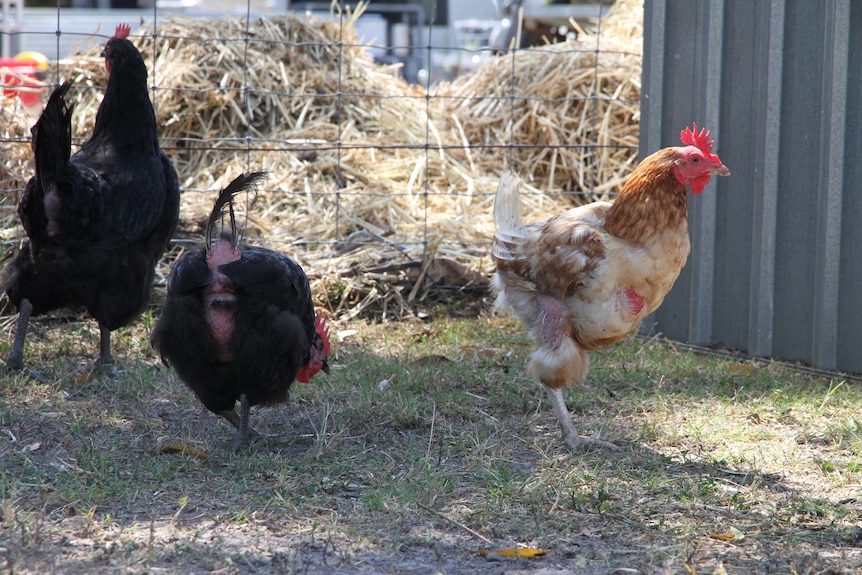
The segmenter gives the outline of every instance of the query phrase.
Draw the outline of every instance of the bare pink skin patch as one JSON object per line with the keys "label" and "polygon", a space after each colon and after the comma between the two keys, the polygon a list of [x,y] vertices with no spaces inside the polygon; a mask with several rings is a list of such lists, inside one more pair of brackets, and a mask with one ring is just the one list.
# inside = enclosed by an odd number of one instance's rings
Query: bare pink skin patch
{"label": "bare pink skin patch", "polygon": [[234,288],[230,279],[218,270],[219,266],[239,260],[242,253],[228,241],[222,240],[213,246],[207,261],[212,274],[212,278],[205,298],[206,318],[216,343],[218,359],[223,362],[228,362],[232,360],[233,356],[230,350],[230,343],[234,327],[233,316],[233,309],[236,299]]}
{"label": "bare pink skin patch", "polygon": [[636,316],[636,315],[640,314],[644,307],[645,303],[645,298],[639,294],[632,288],[627,288],[624,292],[625,299],[627,307],[632,314]]}
{"label": "bare pink skin patch", "polygon": [[537,299],[541,311],[542,333],[543,344],[551,348],[555,348],[559,346],[561,340],[571,337],[572,331],[571,324],[568,317],[568,313],[564,304],[557,299],[549,296],[538,296]]}

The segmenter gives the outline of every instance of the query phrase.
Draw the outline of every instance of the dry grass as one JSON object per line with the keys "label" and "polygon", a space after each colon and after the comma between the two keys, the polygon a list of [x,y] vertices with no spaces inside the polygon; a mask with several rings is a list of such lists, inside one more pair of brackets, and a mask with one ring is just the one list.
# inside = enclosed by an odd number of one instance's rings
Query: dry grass
{"label": "dry grass", "polygon": [[[181,234],[200,239],[199,224],[211,206],[213,192],[242,171],[264,169],[271,174],[248,224],[248,237],[294,255],[315,277],[315,291],[321,304],[333,302],[339,313],[409,315],[433,285],[484,286],[490,266],[487,250],[493,230],[492,203],[499,174],[510,166],[508,144],[515,144],[511,164],[527,181],[523,212],[527,219],[543,217],[582,201],[613,196],[635,161],[638,136],[641,2],[625,1],[603,24],[601,37],[586,33],[576,41],[491,58],[485,67],[450,84],[436,85],[428,93],[401,80],[394,69],[373,64],[358,44],[352,23],[357,14],[346,14],[343,23],[288,14],[250,21],[233,17],[204,20],[176,17],[160,20],[156,39],[146,26],[132,36],[150,66],[160,136],[179,173],[183,194]],[[63,63],[60,76],[77,84],[73,133],[82,138],[89,134],[106,76],[98,45]],[[34,121],[6,109],[3,116],[14,116],[2,125],[3,183],[7,190],[20,189],[32,173],[26,127]],[[23,235],[13,214],[18,193],[5,194],[1,235],[9,246]],[[443,258],[436,276],[420,265],[431,265],[435,258]],[[179,252],[179,247],[164,259],[164,273]]]}
{"label": "dry grass", "polygon": [[[8,374],[0,377],[0,570],[23,575],[34,573],[322,573],[364,575],[387,573],[515,573],[798,574],[842,575],[862,572],[859,489],[862,480],[859,382],[813,377],[785,365],[706,355],[635,337],[595,355],[588,386],[566,396],[578,429],[618,442],[620,452],[570,453],[543,391],[521,373],[531,345],[520,324],[487,315],[451,320],[452,310],[432,310],[431,320],[393,323],[334,322],[333,374],[296,387],[286,406],[253,409],[252,422],[268,439],[237,457],[230,450],[234,430],[203,408],[148,349],[146,324],[117,332],[117,357],[126,373],[112,379],[82,377],[95,359],[99,332],[92,323],[37,321],[26,359],[47,378],[43,385]],[[536,559],[486,559],[473,552],[515,546],[539,547],[548,553]],[[185,454],[161,452],[174,444],[195,449]]]}

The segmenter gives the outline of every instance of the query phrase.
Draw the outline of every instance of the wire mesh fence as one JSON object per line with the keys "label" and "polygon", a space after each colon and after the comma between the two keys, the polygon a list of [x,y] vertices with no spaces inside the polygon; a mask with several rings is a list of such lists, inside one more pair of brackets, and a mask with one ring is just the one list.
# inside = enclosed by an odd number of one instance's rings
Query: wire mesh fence
{"label": "wire mesh fence", "polygon": [[[493,231],[493,197],[500,174],[512,168],[526,180],[522,214],[526,220],[545,217],[586,201],[612,198],[637,161],[642,12],[640,1],[621,1],[592,21],[570,22],[577,31],[577,39],[496,53],[484,40],[437,46],[432,33],[433,18],[406,45],[365,38],[357,32],[366,7],[333,3],[329,12],[318,16],[299,11],[254,15],[250,3],[242,15],[186,17],[155,7],[145,12],[97,12],[103,19],[98,33],[80,31],[82,24],[66,9],[44,10],[42,18],[53,17],[53,26],[26,34],[51,40],[56,49],[44,77],[46,92],[62,81],[72,80],[76,107],[72,121],[75,146],[88,139],[106,79],[103,59],[98,54],[117,21],[143,22],[131,35],[148,65],[161,145],[177,168],[183,193],[181,223],[172,249],[161,265],[163,278],[180,252],[203,238],[202,224],[217,190],[243,171],[265,170],[270,174],[245,216],[247,240],[289,253],[308,270],[318,302],[340,315],[398,315],[409,312],[436,293],[482,292],[493,267],[488,254]],[[24,236],[14,210],[32,169],[28,129],[39,115],[13,99],[4,99],[1,138],[3,253],[14,251]],[[441,51],[454,53],[456,62],[470,62],[471,71],[444,74],[435,64]],[[404,65],[384,56],[409,53],[419,67],[419,82],[407,80]],[[83,30],[93,30],[93,19],[83,22]]]}

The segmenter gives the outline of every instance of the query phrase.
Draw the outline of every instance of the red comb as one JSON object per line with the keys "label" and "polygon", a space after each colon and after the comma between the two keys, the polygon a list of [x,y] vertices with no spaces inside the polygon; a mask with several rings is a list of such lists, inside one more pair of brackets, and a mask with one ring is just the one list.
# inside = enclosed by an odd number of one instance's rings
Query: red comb
{"label": "red comb", "polygon": [[321,316],[317,316],[315,320],[315,328],[317,333],[321,338],[324,342],[324,356],[328,356],[330,352],[331,348],[329,337],[329,329],[325,321]]}
{"label": "red comb", "polygon": [[114,37],[120,39],[125,39],[129,36],[130,32],[130,26],[124,23],[117,25]]}
{"label": "red comb", "polygon": [[699,133],[696,123],[693,122],[693,129],[687,127],[681,131],[680,137],[683,144],[695,146],[707,155],[711,155],[711,152],[714,141],[709,139],[710,135],[710,131],[702,127]]}

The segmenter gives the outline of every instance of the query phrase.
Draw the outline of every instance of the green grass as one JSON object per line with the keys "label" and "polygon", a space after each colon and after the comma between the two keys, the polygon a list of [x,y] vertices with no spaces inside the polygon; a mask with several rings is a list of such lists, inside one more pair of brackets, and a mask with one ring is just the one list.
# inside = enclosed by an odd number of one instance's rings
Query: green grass
{"label": "green grass", "polygon": [[[442,315],[431,321],[374,324],[356,321],[333,325],[333,375],[295,386],[287,405],[252,410],[252,423],[268,438],[242,455],[230,452],[234,430],[204,409],[147,346],[147,328],[153,318],[115,334],[114,354],[123,373],[116,377],[85,378],[97,354],[98,334],[92,322],[34,322],[24,359],[43,374],[44,384],[9,373],[0,377],[0,571],[16,573],[165,572],[308,573],[498,573],[502,570],[577,569],[584,573],[855,573],[861,571],[859,487],[862,483],[862,390],[856,380],[816,377],[787,365],[704,354],[657,340],[634,337],[593,355],[587,386],[566,394],[578,430],[617,442],[621,450],[573,453],[566,448],[544,391],[521,372],[531,341],[514,320],[490,317],[455,319]],[[520,545],[543,548],[547,555],[502,566],[470,551]],[[195,448],[209,457],[161,453],[171,444]]]}

